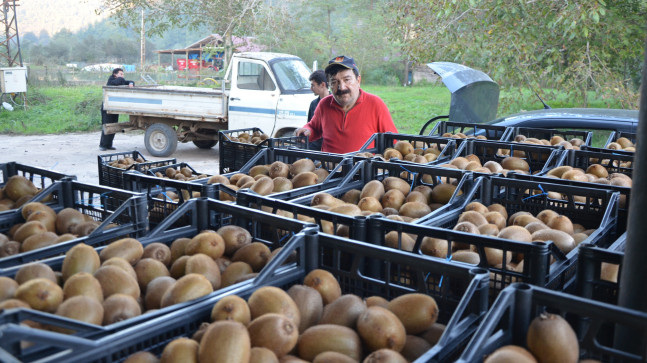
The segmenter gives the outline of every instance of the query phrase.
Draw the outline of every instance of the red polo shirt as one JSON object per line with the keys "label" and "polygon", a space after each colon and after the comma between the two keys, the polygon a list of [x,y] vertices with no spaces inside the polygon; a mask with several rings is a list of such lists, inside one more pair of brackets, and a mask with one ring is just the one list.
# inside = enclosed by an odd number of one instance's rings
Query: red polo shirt
{"label": "red polo shirt", "polygon": [[368,93],[360,89],[360,94],[353,108],[346,113],[342,109],[337,103],[332,95],[327,96],[320,101],[310,122],[305,125],[311,132],[309,140],[314,141],[323,137],[322,151],[334,153],[346,153],[359,150],[368,139],[375,133],[393,132],[398,133],[387,107],[379,97]]}

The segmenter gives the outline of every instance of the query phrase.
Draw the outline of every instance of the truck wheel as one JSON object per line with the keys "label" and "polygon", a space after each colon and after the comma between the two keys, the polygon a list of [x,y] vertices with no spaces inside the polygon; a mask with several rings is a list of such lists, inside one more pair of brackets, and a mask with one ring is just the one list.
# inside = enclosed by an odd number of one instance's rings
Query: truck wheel
{"label": "truck wheel", "polygon": [[194,140],[193,142],[198,148],[203,149],[209,149],[216,145],[218,141],[216,140]]}
{"label": "truck wheel", "polygon": [[145,135],[145,144],[146,148],[151,155],[158,157],[162,157],[169,156],[174,153],[177,147],[177,136],[175,130],[171,127],[165,124],[157,123],[147,127]]}
{"label": "truck wheel", "polygon": [[294,133],[295,129],[284,129],[277,132],[276,131],[275,137],[279,138],[284,137],[291,137],[295,136]]}

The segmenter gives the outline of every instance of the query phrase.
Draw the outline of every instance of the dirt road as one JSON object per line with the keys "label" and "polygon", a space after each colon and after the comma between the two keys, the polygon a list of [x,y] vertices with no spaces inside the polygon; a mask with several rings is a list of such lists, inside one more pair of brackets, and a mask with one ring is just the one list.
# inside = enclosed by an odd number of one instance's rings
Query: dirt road
{"label": "dirt road", "polygon": [[[98,173],[98,156],[118,152],[124,152],[139,151],[148,161],[168,159],[164,158],[152,157],[145,148],[143,132],[133,132],[116,135],[113,146],[118,150],[112,151],[100,151],[98,145],[101,132],[92,132],[90,133],[71,133],[59,135],[17,136],[0,135],[0,163],[15,161],[24,164],[72,175],[76,175],[79,181],[92,184],[99,184]],[[169,157],[188,164],[198,172],[212,175],[219,173],[218,152],[218,146],[207,150],[197,148],[193,143],[179,143],[176,152]]]}

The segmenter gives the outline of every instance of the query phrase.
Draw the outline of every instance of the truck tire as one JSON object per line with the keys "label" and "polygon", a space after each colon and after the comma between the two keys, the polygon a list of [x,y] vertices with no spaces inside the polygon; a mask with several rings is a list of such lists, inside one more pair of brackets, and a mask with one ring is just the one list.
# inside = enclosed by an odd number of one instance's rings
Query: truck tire
{"label": "truck tire", "polygon": [[294,136],[295,129],[284,129],[277,132],[276,131],[275,137],[279,138],[284,137],[290,137]]}
{"label": "truck tire", "polygon": [[194,140],[193,142],[195,145],[196,146],[201,149],[209,149],[216,145],[218,141],[216,140]]}
{"label": "truck tire", "polygon": [[176,150],[177,146],[177,134],[173,128],[165,124],[160,123],[156,123],[147,127],[145,135],[145,147],[152,156],[161,157],[171,156]]}

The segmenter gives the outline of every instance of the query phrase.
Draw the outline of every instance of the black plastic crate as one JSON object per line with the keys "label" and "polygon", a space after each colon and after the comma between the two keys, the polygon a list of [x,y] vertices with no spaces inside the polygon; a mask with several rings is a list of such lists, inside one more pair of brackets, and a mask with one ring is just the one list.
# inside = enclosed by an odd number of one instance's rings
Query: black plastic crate
{"label": "black plastic crate", "polygon": [[309,159],[313,161],[317,169],[321,168],[327,171],[329,174],[327,178],[317,184],[293,189],[288,191],[270,194],[271,198],[276,199],[285,200],[327,189],[335,187],[349,174],[354,170],[352,158],[344,155],[304,150],[265,148],[260,151],[255,155],[242,167],[237,171],[223,175],[229,178],[237,173],[248,174],[253,167],[259,165],[269,165],[277,161],[287,164],[293,163],[301,159]]}
{"label": "black plastic crate", "polygon": [[[519,180],[499,177],[481,177],[476,180],[475,185],[460,207],[429,220],[427,225],[449,229],[453,229],[466,205],[473,201],[478,201],[487,206],[496,203],[503,205],[506,209],[509,216],[520,211],[527,211],[534,215],[545,209],[551,209],[560,214],[569,217],[573,223],[579,223],[586,228],[595,229],[583,243],[591,243],[604,248],[609,247],[623,231],[618,231],[618,205],[619,193],[608,190],[582,187],[544,182]],[[544,286],[557,290],[568,290],[574,285],[577,263],[577,247],[566,254],[558,250],[556,246],[552,244],[551,249],[555,262],[550,265],[548,280]],[[560,193],[563,199],[551,198],[548,193]]]}
{"label": "black plastic crate", "polygon": [[[604,146],[605,149],[608,149],[609,144],[613,142],[616,142],[619,138],[624,137],[628,139],[635,145],[637,142],[637,133],[627,132],[617,131],[615,131],[611,133]],[[623,151],[621,150],[615,150],[618,151]]]}
{"label": "black plastic crate", "polygon": [[544,139],[550,141],[553,136],[561,136],[565,141],[569,141],[574,138],[578,138],[582,140],[582,145],[590,146],[592,141],[592,131],[568,130],[524,127],[511,127],[510,131],[507,135],[508,139],[504,141],[514,141],[518,135],[523,135],[528,138]]}
{"label": "black plastic crate", "polygon": [[[489,161],[494,161],[500,164],[507,156],[516,156],[526,161],[529,166],[529,173],[532,174],[540,172],[544,170],[553,168],[559,162],[563,149],[559,148],[540,145],[520,143],[504,141],[492,141],[473,139],[468,139],[464,142],[462,142],[455,157],[465,157],[472,154],[478,157],[482,165]],[[481,172],[477,174],[483,175]]]}
{"label": "black plastic crate", "polygon": [[253,128],[241,129],[235,130],[219,131],[219,156],[220,174],[230,173],[239,170],[255,155],[264,148],[287,148],[292,147],[307,150],[309,145],[307,136],[295,136],[275,138],[269,138],[258,144],[245,143],[232,140],[233,138],[245,133],[251,134],[257,131],[263,133],[261,129],[255,127]]}
{"label": "black plastic crate", "polygon": [[[24,177],[30,181],[40,190],[44,189],[55,182],[65,178],[76,181],[77,177],[73,175],[68,175],[61,173],[37,167],[27,165],[15,162],[0,163],[0,188],[5,186],[10,177],[18,175]],[[1,211],[0,213],[6,212],[8,211]]]}
{"label": "black plastic crate", "polygon": [[[438,185],[451,181],[457,186],[453,195],[445,205],[418,219],[415,223],[426,223],[427,220],[461,204],[464,197],[473,186],[472,174],[464,171],[423,165],[386,162],[375,159],[369,159],[356,164],[353,173],[349,173],[337,187],[321,191],[340,198],[348,191],[354,189],[361,190],[369,182],[373,180],[382,180],[390,176],[402,178],[413,188],[419,185],[426,185],[432,188]],[[314,194],[309,194],[290,200],[291,203],[309,206]],[[332,212],[323,211],[330,214],[337,214]]]}
{"label": "black plastic crate", "polygon": [[434,128],[430,131],[428,135],[431,136],[443,137],[444,134],[448,133],[454,135],[461,133],[469,137],[484,136],[487,140],[496,141],[503,141],[508,139],[508,133],[512,130],[505,126],[484,124],[449,121],[441,121],[435,124]]}
{"label": "black plastic crate", "polygon": [[[618,300],[619,284],[620,280],[626,240],[626,232],[615,242],[608,249],[604,249],[591,244],[584,243],[579,245],[579,251],[577,273],[576,294],[582,297],[617,305]],[[602,273],[603,264],[613,265],[617,267],[617,280],[615,281],[603,278]]]}
{"label": "black plastic crate", "polygon": [[[32,361],[44,358],[56,353],[64,348],[86,346],[131,327],[135,327],[157,318],[164,322],[171,313],[186,308],[184,312],[193,310],[192,307],[238,286],[249,284],[252,280],[218,290],[206,296],[190,301],[147,312],[139,316],[106,326],[92,325],[30,309],[11,309],[0,312],[0,347],[20,361]],[[293,236],[305,229],[314,225],[207,198],[191,199],[182,205],[161,224],[139,240],[145,246],[156,241],[169,245],[177,238],[192,237],[204,230],[216,230],[225,225],[238,225],[248,230],[252,236],[254,241],[264,243],[273,250],[288,243]],[[76,333],[72,335],[63,334],[20,326],[25,320],[70,329]],[[41,261],[56,271],[62,266],[64,255]],[[22,266],[17,266],[0,271],[0,275],[13,277]],[[289,267],[266,267],[272,269],[273,273],[280,278],[281,272]],[[191,223],[175,228],[177,220],[188,217]],[[21,347],[20,340],[35,342],[36,346],[28,348]],[[106,347],[99,343],[103,350]],[[98,247],[99,252],[104,247]]]}
{"label": "black plastic crate", "polygon": [[[78,243],[83,243],[93,246],[101,246],[120,238],[130,237],[135,238],[140,237],[148,231],[147,209],[145,195],[109,187],[87,184],[67,179],[55,182],[43,190],[33,201],[40,202],[51,195],[51,201],[43,202],[57,212],[65,208],[73,208],[101,223],[91,234],[68,241],[42,248],[5,257],[0,258],[0,274],[6,268],[62,254]],[[16,224],[25,222],[21,208],[9,213],[0,214],[0,232],[6,232]]]}
{"label": "black plastic crate", "polygon": [[[527,330],[533,318],[544,312],[560,315],[568,321],[578,337],[580,350],[580,359],[594,359],[604,362],[647,362],[644,338],[647,333],[647,313],[595,301],[522,283],[516,283],[507,288],[500,294],[457,362],[482,362],[484,358],[498,348],[511,344],[525,347]],[[613,329],[619,327],[629,329],[643,337],[642,351],[640,354],[624,351],[613,344]]]}
{"label": "black plastic crate", "polygon": [[397,141],[407,141],[411,143],[414,148],[420,148],[425,150],[431,147],[438,149],[440,153],[435,160],[427,163],[421,164],[414,163],[410,161],[397,159],[391,159],[392,162],[398,162],[416,165],[433,165],[447,161],[453,158],[457,152],[458,144],[458,139],[452,139],[440,137],[403,134],[388,133],[374,133],[357,152],[348,153],[353,156],[354,162],[362,161],[369,157],[363,156],[358,156],[357,153],[366,153],[383,155],[387,148],[392,148]]}
{"label": "black plastic crate", "polygon": [[[576,168],[580,168],[586,171],[589,166],[593,164],[601,164],[606,168],[609,174],[614,173],[621,173],[631,177],[633,173],[633,168],[620,166],[620,164],[633,160],[633,152],[630,156],[627,152],[622,154],[603,149],[598,149],[595,151],[588,149],[586,150],[566,150],[561,156],[555,167],[563,166],[567,165]],[[628,215],[631,187],[626,187],[614,185],[588,182],[584,182],[553,178],[544,177],[552,168],[547,168],[537,175],[527,175],[515,173],[509,174],[509,177],[516,179],[560,184],[584,187],[597,188],[611,190],[620,193],[618,211],[619,215],[618,222],[618,230],[623,232],[626,228],[626,224]]]}
{"label": "black plastic crate", "polygon": [[[148,215],[150,226],[156,226],[175,211],[180,205],[193,198],[206,197],[221,200],[235,200],[236,192],[221,184],[206,184],[207,179],[203,179],[194,181],[183,181],[156,177],[135,172],[128,172],[124,174],[124,181],[126,189],[140,192],[145,194],[148,202]],[[191,222],[186,218],[176,220],[179,225],[184,225]],[[173,193],[177,198],[173,198]]]}
{"label": "black plastic crate", "polygon": [[[98,155],[98,166],[99,184],[116,188],[125,189],[124,178],[123,174],[127,171],[136,171],[144,174],[148,169],[165,166],[177,163],[176,159],[168,159],[153,161],[147,161],[139,151],[131,151],[129,152],[124,152],[100,155]],[[126,157],[130,157],[135,160],[141,158],[145,162],[136,163],[122,169],[108,164],[110,163]]]}
{"label": "black plastic crate", "polygon": [[[254,283],[231,293],[246,299],[261,286],[275,286],[286,289],[295,284],[301,284],[306,274],[315,269],[323,269],[332,273],[339,282],[343,293],[351,293],[363,297],[377,295],[390,299],[408,293],[417,292],[431,295],[437,302],[440,314],[437,321],[448,326],[437,344],[415,362],[443,362],[456,358],[474,330],[487,306],[486,300],[488,275],[484,270],[450,264],[404,253],[386,250],[381,247],[308,231],[290,241],[272,263],[272,267],[278,267],[296,252],[298,256],[297,263],[286,273],[276,273],[272,268],[262,272],[256,279]],[[192,335],[203,321],[208,321],[211,309],[221,296],[148,322],[112,338],[108,338],[95,344],[96,348],[86,351],[76,352],[69,358],[76,362],[98,361],[102,362],[119,361],[140,350],[146,350],[159,355],[166,344],[177,337]]]}

